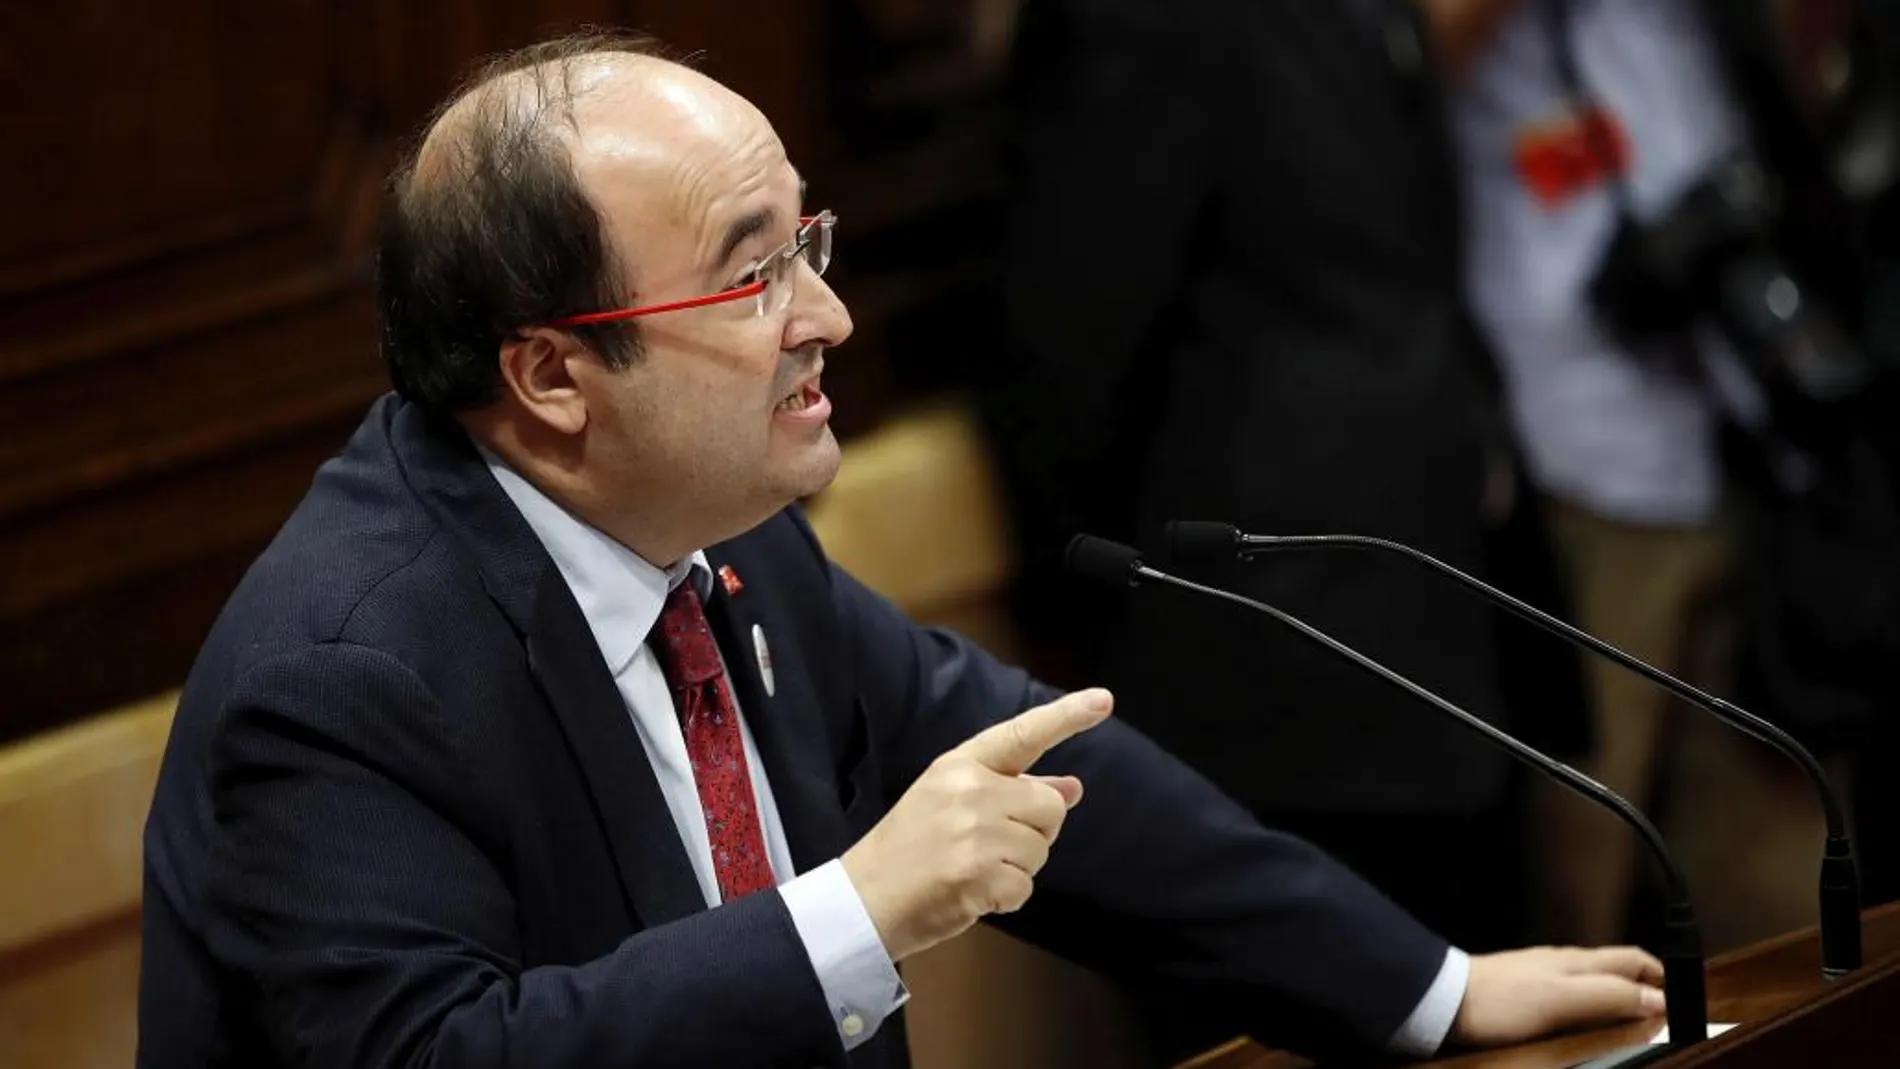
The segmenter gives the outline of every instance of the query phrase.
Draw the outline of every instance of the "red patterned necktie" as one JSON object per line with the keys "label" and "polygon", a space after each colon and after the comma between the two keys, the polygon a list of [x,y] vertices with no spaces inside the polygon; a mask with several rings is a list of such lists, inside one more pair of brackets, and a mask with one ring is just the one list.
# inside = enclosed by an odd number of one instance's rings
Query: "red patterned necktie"
{"label": "red patterned necktie", "polygon": [[775,886],[743,746],[738,714],[725,679],[718,647],[709,630],[699,594],[690,579],[671,590],[650,640],[679,715],[695,783],[704,813],[717,882],[724,903]]}

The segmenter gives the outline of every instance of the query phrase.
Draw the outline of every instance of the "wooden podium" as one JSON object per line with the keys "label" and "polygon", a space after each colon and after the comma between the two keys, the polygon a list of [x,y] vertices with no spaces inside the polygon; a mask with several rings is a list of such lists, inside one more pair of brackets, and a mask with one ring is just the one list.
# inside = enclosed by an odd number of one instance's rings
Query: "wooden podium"
{"label": "wooden podium", "polygon": [[[1864,913],[1862,969],[1831,983],[1821,977],[1817,930],[1810,929],[1785,935],[1713,959],[1708,969],[1709,1021],[1741,1023],[1741,1027],[1654,1064],[1654,1069],[1797,1069],[1804,1067],[1900,1067],[1900,902]],[[1514,1047],[1447,1057],[1417,1065],[1453,1069],[1562,1069],[1646,1040],[1660,1027],[1660,1021],[1617,1026],[1542,1040]],[[1180,1069],[1301,1069],[1314,1063],[1241,1039],[1176,1066]]]}

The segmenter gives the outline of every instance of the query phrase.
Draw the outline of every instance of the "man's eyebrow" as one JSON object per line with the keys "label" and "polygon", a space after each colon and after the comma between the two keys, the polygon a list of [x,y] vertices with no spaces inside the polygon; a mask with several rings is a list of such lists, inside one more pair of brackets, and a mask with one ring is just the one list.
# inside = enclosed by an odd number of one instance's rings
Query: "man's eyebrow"
{"label": "man's eyebrow", "polygon": [[721,267],[725,266],[739,246],[748,239],[768,231],[776,221],[776,210],[768,207],[747,214],[734,221],[726,230],[716,262]]}

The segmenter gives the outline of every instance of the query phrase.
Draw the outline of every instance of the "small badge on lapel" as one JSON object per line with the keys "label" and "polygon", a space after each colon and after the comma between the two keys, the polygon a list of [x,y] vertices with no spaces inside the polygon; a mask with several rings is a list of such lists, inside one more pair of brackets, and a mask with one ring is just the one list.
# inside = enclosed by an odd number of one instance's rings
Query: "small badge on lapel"
{"label": "small badge on lapel", "polygon": [[765,692],[768,697],[775,696],[776,685],[775,676],[771,653],[762,626],[755,624],[752,629],[752,639],[760,675]]}
{"label": "small badge on lapel", "polygon": [[744,589],[744,585],[735,570],[729,565],[723,565],[718,569],[717,574],[726,595],[730,597],[739,594]]}

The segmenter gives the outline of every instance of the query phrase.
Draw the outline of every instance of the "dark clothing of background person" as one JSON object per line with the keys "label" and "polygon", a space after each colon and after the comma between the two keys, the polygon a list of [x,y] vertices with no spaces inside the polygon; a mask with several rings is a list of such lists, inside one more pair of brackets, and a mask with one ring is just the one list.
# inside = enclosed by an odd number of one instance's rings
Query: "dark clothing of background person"
{"label": "dark clothing of background person", "polygon": [[[1098,594],[1058,578],[1057,554],[1077,529],[1153,545],[1168,518],[1219,519],[1259,533],[1351,532],[1400,539],[1465,569],[1484,571],[1487,533],[1481,505],[1497,424],[1494,382],[1461,295],[1456,194],[1424,31],[1406,4],[1198,0],[1030,0],[1021,15],[1014,102],[1017,140],[1006,286],[1006,347],[985,394],[1001,461],[1016,496],[1032,632],[1074,637],[1079,675],[1115,689],[1121,713],[1275,826],[1311,836],[1461,946],[1490,947],[1513,942],[1524,914],[1509,760],[1424,706],[1252,614],[1161,590]],[[1288,610],[1500,726],[1510,723],[1488,609],[1429,574],[1370,555],[1288,555],[1211,573],[1217,581]],[[1575,658],[1558,652],[1535,671],[1555,702],[1574,700]]]}

